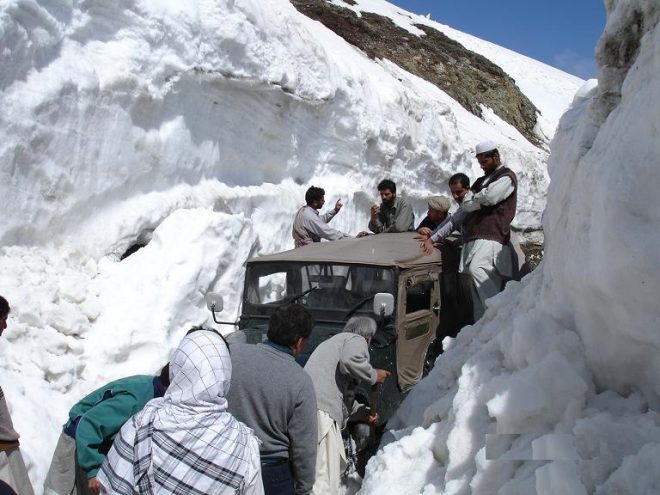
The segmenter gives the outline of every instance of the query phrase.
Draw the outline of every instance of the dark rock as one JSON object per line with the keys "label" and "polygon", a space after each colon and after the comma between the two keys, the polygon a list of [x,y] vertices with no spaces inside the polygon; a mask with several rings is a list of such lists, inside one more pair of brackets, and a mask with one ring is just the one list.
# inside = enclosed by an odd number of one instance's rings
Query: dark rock
{"label": "dark rock", "polygon": [[120,257],[120,261],[121,261],[127,258],[136,252],[140,249],[146,246],[146,244],[137,242],[137,243],[131,245]]}
{"label": "dark rock", "polygon": [[544,252],[544,245],[541,243],[529,241],[525,242],[521,242],[520,247],[524,253],[526,258],[527,263],[529,266],[531,272],[539,265],[543,258]]}
{"label": "dark rock", "polygon": [[501,118],[516,128],[533,144],[538,145],[542,142],[534,131],[538,111],[516,85],[514,80],[499,67],[486,58],[469,50],[440,32],[427,26],[415,25],[427,35],[416,36],[397,26],[387,17],[365,12],[359,17],[352,10],[334,5],[324,0],[289,0],[300,12],[320,22],[351,44],[362,50],[372,59],[388,59],[407,71],[432,83],[448,94],[474,115],[482,117],[481,104],[489,107]]}

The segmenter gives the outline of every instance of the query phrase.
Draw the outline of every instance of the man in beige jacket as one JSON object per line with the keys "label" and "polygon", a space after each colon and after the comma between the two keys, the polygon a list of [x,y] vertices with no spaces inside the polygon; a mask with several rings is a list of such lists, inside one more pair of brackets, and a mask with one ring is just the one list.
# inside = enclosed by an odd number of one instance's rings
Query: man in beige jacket
{"label": "man in beige jacket", "polygon": [[[372,385],[376,383],[383,383],[390,372],[380,369],[375,369],[370,365],[368,346],[376,330],[376,322],[368,317],[353,317],[347,323],[343,331],[320,344],[314,351],[305,366],[305,371],[311,376],[317,398],[318,418],[318,444],[316,464],[316,477],[312,492],[315,495],[333,495],[339,493],[341,474],[346,466],[346,460],[341,432],[347,421],[353,405],[347,403],[352,394],[348,393],[359,381],[365,381]],[[369,418],[369,422],[376,422],[379,418],[375,415]]]}

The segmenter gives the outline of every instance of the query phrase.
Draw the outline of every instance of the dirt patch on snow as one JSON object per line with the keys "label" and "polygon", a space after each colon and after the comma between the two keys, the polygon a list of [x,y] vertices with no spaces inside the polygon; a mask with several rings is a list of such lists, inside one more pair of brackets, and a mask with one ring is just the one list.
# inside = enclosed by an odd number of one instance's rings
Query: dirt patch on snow
{"label": "dirt patch on snow", "polygon": [[417,36],[396,25],[387,17],[365,12],[359,17],[352,10],[334,5],[324,0],[289,0],[298,10],[309,17],[318,21],[350,43],[363,51],[372,59],[387,59],[409,72],[429,81],[448,94],[474,115],[482,117],[482,105],[489,107],[501,118],[516,128],[533,144],[540,145],[541,141],[534,131],[537,121],[538,110],[516,85],[514,80],[499,67],[483,56],[469,50],[440,32],[427,26],[416,25],[426,36]]}

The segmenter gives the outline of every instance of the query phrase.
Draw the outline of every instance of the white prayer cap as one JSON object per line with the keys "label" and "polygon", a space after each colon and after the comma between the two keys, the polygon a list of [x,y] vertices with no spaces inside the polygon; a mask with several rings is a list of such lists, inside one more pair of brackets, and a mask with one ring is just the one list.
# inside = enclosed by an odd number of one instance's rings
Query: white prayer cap
{"label": "white prayer cap", "polygon": [[451,206],[449,199],[444,196],[434,196],[428,199],[428,207],[432,209],[437,211],[448,212]]}
{"label": "white prayer cap", "polygon": [[476,152],[475,154],[477,155],[491,151],[496,150],[497,146],[491,141],[485,141],[478,143],[476,146]]}

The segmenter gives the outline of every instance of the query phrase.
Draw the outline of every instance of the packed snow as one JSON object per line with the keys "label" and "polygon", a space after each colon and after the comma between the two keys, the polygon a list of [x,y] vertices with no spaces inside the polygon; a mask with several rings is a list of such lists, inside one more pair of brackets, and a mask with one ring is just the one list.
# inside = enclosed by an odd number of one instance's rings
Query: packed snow
{"label": "packed snow", "polygon": [[544,224],[546,247],[544,261],[538,270],[491,300],[484,318],[445,343],[450,349],[439,357],[430,375],[415,387],[389,425],[389,442],[369,463],[361,493],[399,494],[618,494],[650,494],[660,492],[660,386],[657,379],[660,369],[660,310],[657,305],[660,288],[660,200],[657,195],[657,157],[660,152],[660,82],[657,69],[660,59],[660,4],[652,0],[623,0],[608,3],[609,21],[598,46],[599,84],[586,83],[561,121],[550,151],[549,169],[551,178]]}
{"label": "packed snow", "polygon": [[[346,206],[332,223],[353,234],[366,228],[368,207],[377,199],[377,181],[390,176],[421,216],[427,196],[447,192],[446,179],[457,171],[481,175],[472,152],[475,143],[487,138],[498,142],[506,163],[518,173],[521,188],[516,228],[539,229],[548,185],[547,151],[536,148],[487,108],[480,120],[434,86],[386,61],[373,61],[319,24],[298,13],[286,0],[166,2],[128,1],[7,0],[0,5],[0,178],[5,210],[0,227],[0,293],[9,299],[12,311],[0,350],[0,377],[35,488],[40,490],[58,434],[71,404],[106,381],[132,373],[156,373],[188,327],[208,320],[202,297],[209,289],[225,294],[225,321],[236,318],[246,258],[292,247],[291,220],[309,184],[325,187],[328,206],[340,197]],[[648,294],[658,281],[640,260],[651,243],[634,247],[633,273],[612,271],[609,250],[620,237],[608,234],[606,218],[624,223],[633,239],[653,236],[651,210],[629,207],[630,194],[597,204],[574,204],[571,218],[560,208],[580,199],[568,193],[570,177],[554,172],[555,211],[550,207],[544,227],[556,237],[542,273],[494,299],[483,324],[466,330],[430,378],[418,388],[436,394],[402,410],[394,434],[400,438],[371,463],[363,493],[381,493],[383,484],[416,493],[429,483],[439,492],[496,479],[524,493],[536,471],[529,464],[493,470],[479,450],[484,434],[493,434],[493,452],[540,457],[571,455],[570,432],[581,458],[591,459],[589,474],[595,481],[612,472],[611,485],[625,484],[631,473],[651,468],[648,455],[659,449],[649,441],[655,418],[646,406],[655,390],[641,363],[635,377],[616,368],[616,387],[609,391],[608,367],[598,360],[613,348],[597,346],[593,307],[609,306],[601,323],[615,342],[624,337],[616,323],[623,316],[636,323],[643,320],[619,313],[609,298],[645,269]],[[442,31],[502,66],[540,110],[539,135],[549,137],[583,81],[520,55],[443,27]],[[591,150],[586,135],[598,136],[604,149],[615,133],[599,134],[599,125],[585,121],[595,90],[587,88],[574,104],[556,141],[554,167],[562,171],[578,165],[577,149]],[[590,200],[597,201],[596,186],[632,187],[637,182],[602,173],[602,154],[591,152],[601,182],[580,181]],[[624,326],[648,357],[654,351],[644,326]],[[544,462],[537,479],[556,480],[573,465]],[[603,461],[595,435],[620,433],[627,432],[619,443],[607,442]],[[567,257],[581,252],[582,245],[564,235],[587,235],[593,258]],[[374,0],[359,5],[397,18],[392,5]],[[655,54],[646,49],[647,66],[638,68],[650,81]],[[657,87],[639,80],[635,89],[657,98]],[[649,299],[636,300],[634,310],[650,316]],[[517,344],[505,357],[495,343],[503,339]],[[120,262],[121,254],[138,241],[147,245]],[[601,231],[584,229],[587,207]],[[627,131],[644,149],[644,135],[633,125]],[[551,290],[569,282],[583,296]],[[548,387],[531,393],[528,384],[544,379]],[[631,361],[637,348],[625,347],[621,362]],[[502,421],[501,430],[489,431],[495,417]],[[635,291],[625,291],[623,303],[635,299]],[[635,213],[648,221],[647,227],[629,215]],[[590,306],[572,308],[584,296]],[[507,441],[516,447],[513,454],[502,447]],[[543,370],[564,376],[552,381]],[[517,328],[515,339],[501,328]],[[572,400],[566,409],[556,398]],[[571,271],[584,275],[576,284]],[[628,113],[649,111],[626,107]],[[586,447],[579,438],[593,438]]]}

